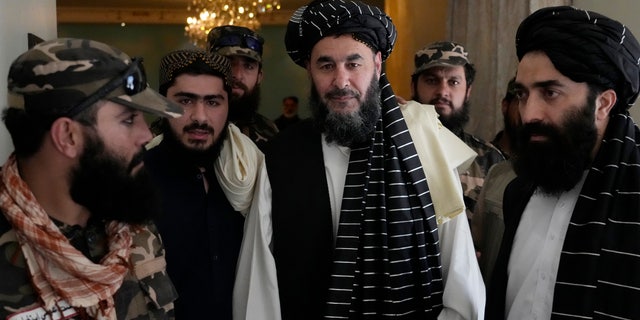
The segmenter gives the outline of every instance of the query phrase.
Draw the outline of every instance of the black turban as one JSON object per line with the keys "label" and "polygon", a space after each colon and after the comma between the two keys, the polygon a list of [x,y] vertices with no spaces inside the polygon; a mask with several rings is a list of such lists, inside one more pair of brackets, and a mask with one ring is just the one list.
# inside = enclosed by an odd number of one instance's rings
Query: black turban
{"label": "black turban", "polygon": [[331,0],[320,0],[311,3],[296,10],[289,21],[285,37],[285,44],[288,54],[296,64],[305,67],[305,63],[308,58],[313,47],[320,39],[329,35],[353,34],[359,40],[376,50],[381,52],[383,62],[388,57],[392,50],[397,37],[397,32],[390,18],[379,8],[357,1]]}
{"label": "black turban", "polygon": [[533,13],[522,22],[516,34],[516,46],[517,54],[519,61],[527,53],[533,51],[542,51],[546,53],[555,67],[564,75],[576,82],[584,82],[597,85],[606,89],[614,89],[618,97],[617,103],[611,113],[625,113],[637,98],[640,85],[640,45],[629,29],[617,21],[595,12],[583,10],[568,6],[543,8]]}

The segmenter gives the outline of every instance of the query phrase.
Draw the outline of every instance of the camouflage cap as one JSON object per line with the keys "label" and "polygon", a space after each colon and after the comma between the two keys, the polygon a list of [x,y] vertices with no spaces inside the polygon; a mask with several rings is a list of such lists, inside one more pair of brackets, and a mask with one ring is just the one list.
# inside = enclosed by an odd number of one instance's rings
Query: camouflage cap
{"label": "camouflage cap", "polygon": [[439,66],[463,66],[470,63],[467,57],[468,53],[462,45],[452,42],[435,42],[430,44],[416,52],[414,59],[415,67],[414,76],[432,67]]}
{"label": "camouflage cap", "polygon": [[100,42],[85,39],[59,38],[38,44],[19,56],[11,65],[8,76],[8,107],[22,109],[31,115],[46,117],[73,116],[103,98],[133,108],[158,115],[178,118],[182,113],[182,108],[162,96],[148,87],[141,59],[132,59],[121,50]]}
{"label": "camouflage cap", "polygon": [[216,76],[222,77],[225,88],[231,89],[231,68],[229,60],[225,56],[215,53],[208,53],[202,50],[178,50],[169,53],[162,58],[160,62],[159,83],[162,86],[170,82],[183,73],[188,72],[190,67],[194,67],[197,64],[201,64],[199,71]]}
{"label": "camouflage cap", "polygon": [[245,27],[227,25],[214,28],[208,33],[207,47],[209,52],[214,52],[226,56],[242,56],[247,57],[256,61],[262,64],[262,56],[264,40],[261,36],[252,30]]}

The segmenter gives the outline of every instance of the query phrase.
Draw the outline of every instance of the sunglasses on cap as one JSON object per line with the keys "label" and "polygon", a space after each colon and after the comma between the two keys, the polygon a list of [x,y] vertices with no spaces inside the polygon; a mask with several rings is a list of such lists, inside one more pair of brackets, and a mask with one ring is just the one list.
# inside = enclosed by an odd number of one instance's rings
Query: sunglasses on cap
{"label": "sunglasses on cap", "polygon": [[212,50],[217,50],[223,47],[236,46],[245,47],[255,51],[262,55],[263,47],[262,43],[257,37],[247,34],[223,34],[218,38],[213,41],[210,46]]}
{"label": "sunglasses on cap", "polygon": [[146,74],[142,63],[143,59],[140,57],[135,57],[132,60],[127,69],[118,76],[112,79],[92,94],[88,96],[78,104],[66,112],[67,116],[73,117],[81,111],[97,102],[105,97],[113,91],[121,87],[127,95],[132,96],[145,90],[147,86]]}

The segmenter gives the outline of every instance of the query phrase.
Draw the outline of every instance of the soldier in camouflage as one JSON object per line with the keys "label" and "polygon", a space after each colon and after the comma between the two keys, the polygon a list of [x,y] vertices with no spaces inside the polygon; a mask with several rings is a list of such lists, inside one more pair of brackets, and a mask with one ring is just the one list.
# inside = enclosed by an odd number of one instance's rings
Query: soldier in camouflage
{"label": "soldier in camouflage", "polygon": [[228,25],[214,28],[208,33],[208,51],[220,54],[229,58],[231,62],[232,72],[232,93],[229,114],[229,119],[263,151],[267,141],[277,134],[278,130],[273,121],[258,113],[258,109],[260,101],[260,84],[263,78],[262,67],[262,56],[264,40],[261,36],[248,28]]}
{"label": "soldier in camouflage", "polygon": [[411,77],[412,99],[421,103],[434,105],[442,124],[461,139],[478,154],[471,166],[464,172],[460,172],[460,176],[468,218],[472,220],[474,207],[483,184],[484,178],[491,166],[505,159],[504,155],[494,146],[467,132],[463,129],[469,119],[469,98],[476,70],[468,59],[468,53],[462,45],[452,42],[434,42],[416,52],[414,59],[415,65],[415,70]]}
{"label": "soldier in camouflage", "polygon": [[158,202],[142,161],[144,146],[152,137],[142,115],[142,110],[167,117],[179,117],[182,110],[148,87],[141,59],[130,57],[116,48],[93,40],[62,38],[40,43],[21,55],[11,64],[8,77],[8,107],[2,115],[15,148],[0,172],[0,303],[0,319],[173,319],[173,302],[178,296],[165,270],[165,251],[159,235],[151,219],[158,211]]}

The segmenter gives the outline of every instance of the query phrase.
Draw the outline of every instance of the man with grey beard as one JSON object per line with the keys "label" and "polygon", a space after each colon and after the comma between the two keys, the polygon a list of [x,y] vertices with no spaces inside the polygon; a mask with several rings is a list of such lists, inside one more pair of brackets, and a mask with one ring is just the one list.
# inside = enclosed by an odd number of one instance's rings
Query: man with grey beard
{"label": "man with grey beard", "polygon": [[[456,168],[475,155],[464,143],[439,124],[433,106],[399,106],[381,65],[390,54],[396,38],[395,27],[388,16],[378,8],[356,1],[331,0],[314,2],[297,10],[290,21],[285,38],[287,51],[294,62],[307,70],[311,82],[310,103],[313,117],[282,132],[270,142],[250,212],[247,218],[234,291],[234,319],[312,319],[339,318],[403,319],[483,319],[484,288],[472,244]],[[465,157],[456,157],[446,152],[453,150],[467,152]]]}

